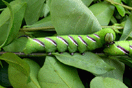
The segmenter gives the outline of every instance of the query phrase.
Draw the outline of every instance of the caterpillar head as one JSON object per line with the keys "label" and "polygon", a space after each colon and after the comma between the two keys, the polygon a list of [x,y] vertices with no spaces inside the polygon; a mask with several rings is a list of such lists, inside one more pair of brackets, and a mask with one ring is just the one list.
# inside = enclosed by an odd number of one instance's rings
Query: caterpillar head
{"label": "caterpillar head", "polygon": [[105,41],[109,44],[113,44],[114,42],[114,37],[112,33],[107,33],[105,36]]}

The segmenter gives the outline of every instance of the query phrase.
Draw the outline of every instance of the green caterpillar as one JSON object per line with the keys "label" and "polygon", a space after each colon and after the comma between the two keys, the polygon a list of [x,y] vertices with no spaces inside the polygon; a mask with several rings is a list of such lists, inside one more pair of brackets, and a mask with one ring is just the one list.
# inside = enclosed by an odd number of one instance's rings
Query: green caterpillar
{"label": "green caterpillar", "polygon": [[120,41],[113,43],[115,44],[108,45],[110,46],[104,49],[104,53],[108,55],[118,55],[116,56],[121,55],[128,55],[128,56],[132,55],[132,40],[130,41]]}
{"label": "green caterpillar", "polygon": [[68,35],[68,36],[66,35],[53,37],[37,38],[31,38],[27,37],[28,39],[28,41],[24,50],[24,53],[29,54],[33,52],[41,51],[45,51],[49,53],[54,52],[57,50],[57,51],[61,53],[62,52],[69,51],[72,56],[74,52],[78,51],[83,54],[85,51],[89,51],[94,50],[101,47],[105,44],[108,43],[112,43],[115,39],[115,33],[112,29],[108,28],[104,28],[106,29],[103,29],[93,34],[87,35]]}

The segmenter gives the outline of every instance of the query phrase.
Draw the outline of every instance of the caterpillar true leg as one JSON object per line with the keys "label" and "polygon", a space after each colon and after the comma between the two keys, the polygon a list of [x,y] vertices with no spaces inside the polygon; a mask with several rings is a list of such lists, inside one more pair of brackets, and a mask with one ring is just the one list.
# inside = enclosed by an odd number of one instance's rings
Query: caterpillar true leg
{"label": "caterpillar true leg", "polygon": [[81,55],[84,55],[86,53],[81,53]]}
{"label": "caterpillar true leg", "polygon": [[51,52],[49,52],[48,55],[51,55]]}

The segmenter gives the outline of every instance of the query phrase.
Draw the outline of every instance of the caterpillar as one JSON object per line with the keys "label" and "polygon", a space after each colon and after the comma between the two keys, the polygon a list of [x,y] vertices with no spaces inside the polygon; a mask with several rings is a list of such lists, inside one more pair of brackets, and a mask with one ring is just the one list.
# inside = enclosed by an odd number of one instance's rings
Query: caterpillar
{"label": "caterpillar", "polygon": [[104,29],[103,29],[99,31],[94,33],[95,34],[85,35],[65,35],[52,37],[38,38],[33,38],[27,37],[28,39],[28,41],[24,50],[24,53],[29,54],[33,52],[42,51],[46,51],[47,53],[51,53],[57,51],[61,53],[67,51],[69,51],[69,54],[70,52],[72,56],[74,53],[74,52],[78,51],[83,54],[85,51],[89,51],[94,50],[103,46],[104,44],[113,42],[114,41],[116,36],[115,37],[115,32],[112,30],[114,29],[106,28]]}
{"label": "caterpillar", "polygon": [[132,54],[132,40],[128,41],[118,41],[113,44],[109,45],[109,47],[108,47],[103,50],[106,55],[114,55],[112,56],[117,55],[115,56],[122,55],[126,55],[131,56]]}

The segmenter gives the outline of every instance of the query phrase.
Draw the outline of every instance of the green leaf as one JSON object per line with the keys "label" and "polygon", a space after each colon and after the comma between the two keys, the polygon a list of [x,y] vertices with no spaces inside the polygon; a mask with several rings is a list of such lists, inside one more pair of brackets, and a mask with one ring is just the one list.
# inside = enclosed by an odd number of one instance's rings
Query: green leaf
{"label": "green leaf", "polygon": [[23,50],[25,47],[28,39],[26,37],[22,37],[20,38],[15,40],[10,44],[4,47],[3,48],[5,52],[23,52]]}
{"label": "green leaf", "polygon": [[[126,16],[125,15],[125,9],[120,5],[118,5],[114,4],[117,10],[122,17]],[[122,4],[121,0],[112,0],[115,2]]]}
{"label": "green leaf", "polygon": [[43,12],[43,16],[46,17],[50,11],[49,10],[48,3],[46,3],[45,5],[44,3]]}
{"label": "green leaf", "polygon": [[6,88],[4,87],[0,85],[0,88]]}
{"label": "green leaf", "polygon": [[94,0],[82,0],[83,3],[87,6],[89,6],[92,2]]}
{"label": "green leaf", "polygon": [[131,40],[132,38],[132,31],[129,35],[130,39],[128,40]]}
{"label": "green leaf", "polygon": [[21,72],[15,69],[13,66],[9,65],[8,69],[8,73],[9,79],[10,82],[13,87],[14,88],[31,88],[27,85],[28,83],[29,77],[25,75]]}
{"label": "green leaf", "polygon": [[110,21],[112,16],[113,16],[114,10],[114,6],[111,5],[111,4],[103,2],[95,4],[94,4],[88,8],[93,12],[93,13],[96,17],[101,25],[105,26],[109,24]]}
{"label": "green leaf", "polygon": [[13,53],[7,53],[3,54],[0,58],[0,59],[5,61],[11,66],[15,69],[22,73],[23,75],[28,76],[29,76],[29,71],[30,69],[28,64],[16,55]]}
{"label": "green leaf", "polygon": [[117,22],[117,21],[113,15],[111,18],[111,20],[112,24],[116,24]]}
{"label": "green leaf", "polygon": [[29,74],[30,76],[29,72],[30,74],[30,68],[28,64],[23,60],[16,55],[12,53],[6,53],[4,54],[0,57],[0,59],[5,61],[9,64],[8,73],[9,78],[10,82],[13,87],[14,88],[28,88],[30,87],[25,87],[28,82],[28,80],[30,80]]}
{"label": "green leaf", "polygon": [[26,27],[30,28],[41,27],[47,27],[47,28],[52,26],[53,27],[52,23],[51,22],[51,17],[49,16],[45,18],[44,18],[37,22],[31,25],[23,26]]}
{"label": "green leaf", "polygon": [[111,66],[106,63],[98,56],[90,52],[86,52],[85,55],[83,55],[76,53],[72,56],[68,53],[61,53],[63,54],[53,53],[53,56],[54,54],[56,58],[61,62],[67,65],[82,69],[90,72],[94,74],[103,74],[109,71],[114,69],[115,68]]}
{"label": "green leaf", "polygon": [[32,84],[30,81],[29,85],[32,87],[30,88],[41,88],[38,81],[38,73],[40,69],[40,66],[34,61],[27,58],[22,59],[30,66],[30,78],[32,82]]}
{"label": "green leaf", "polygon": [[1,60],[0,62],[0,66],[3,67]]}
{"label": "green leaf", "polygon": [[120,81],[113,78],[111,78],[105,77],[107,78],[100,77],[96,77],[91,81],[90,86],[90,88],[128,88],[125,84]]}
{"label": "green leaf", "polygon": [[132,68],[132,61],[131,57],[119,56],[121,57],[118,57],[119,60]]}
{"label": "green leaf", "polygon": [[40,70],[38,74],[38,79],[41,86],[41,88],[84,88],[84,87],[80,79],[79,78],[78,74],[76,69],[65,65],[56,60],[54,57],[48,56],[47,56],[44,64]]}
{"label": "green leaf", "polygon": [[[30,69],[30,76],[31,77],[27,76],[26,76],[21,72],[19,71],[10,65],[9,66],[8,71],[10,83],[12,84],[13,88],[41,88],[38,82],[37,77],[39,69],[40,68],[38,64],[35,62],[29,59],[23,59],[23,61],[24,61],[29,65]],[[28,79],[30,78],[30,80]]]}
{"label": "green leaf", "polygon": [[[0,14],[0,34],[1,36],[0,37],[2,38],[0,39],[0,49],[1,47],[4,46],[7,41],[7,39],[8,39],[9,33],[13,23],[13,19],[15,18],[13,16],[14,14],[13,14],[12,8],[11,8],[11,5],[8,4],[6,1],[3,0],[3,1],[7,5],[8,8],[5,9],[5,10]],[[7,14],[7,13],[10,13],[10,14]],[[2,18],[3,18],[3,19]],[[7,23],[6,23],[7,22]],[[5,29],[6,29],[6,30]],[[5,31],[4,30],[5,30]]]}
{"label": "green leaf", "polygon": [[123,7],[119,5],[115,5],[115,6],[117,9],[120,15],[123,17],[125,16],[125,9]]}
{"label": "green leaf", "polygon": [[124,31],[123,29],[123,34],[121,35],[120,40],[126,40],[129,36],[132,31],[132,24],[131,26],[132,22],[132,14],[130,15],[129,16],[125,24]]}
{"label": "green leaf", "polygon": [[18,1],[27,2],[27,8],[25,14],[25,20],[27,25],[29,25],[33,24],[38,21],[38,20],[43,9],[43,5],[45,0],[20,0]]}
{"label": "green leaf", "polygon": [[[3,61],[2,62],[2,66],[0,66],[0,85],[5,86],[3,87],[7,87],[11,86],[10,81],[9,83],[8,72],[8,63],[7,63]],[[0,59],[0,61],[1,61],[1,60]],[[1,87],[0,86],[0,88],[1,88]]]}
{"label": "green leaf", "polygon": [[101,30],[101,26],[96,18],[90,10],[85,6],[81,0],[49,0],[49,4],[51,15],[51,17],[53,25],[54,26],[57,33],[57,34],[61,35],[62,34],[86,34],[95,32]]}
{"label": "green leaf", "polygon": [[[0,38],[1,36],[0,41],[0,48],[4,46],[6,44],[8,44],[16,38],[17,33],[18,33],[23,19],[26,6],[26,3],[18,3],[14,1],[9,4],[7,3],[5,4],[9,7],[5,9],[4,10],[0,15]],[[10,14],[7,14],[8,13]]]}
{"label": "green leaf", "polygon": [[128,0],[121,0],[125,3],[127,3]]}
{"label": "green leaf", "polygon": [[123,76],[125,68],[125,65],[121,62],[119,60],[118,61],[116,57],[106,57],[108,58],[105,57],[103,58],[105,62],[112,66],[116,68],[117,69],[113,70],[99,76],[107,77],[114,78],[123,82]]}
{"label": "green leaf", "polygon": [[114,2],[121,3],[121,0],[113,0]]}

